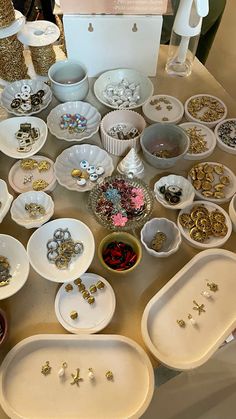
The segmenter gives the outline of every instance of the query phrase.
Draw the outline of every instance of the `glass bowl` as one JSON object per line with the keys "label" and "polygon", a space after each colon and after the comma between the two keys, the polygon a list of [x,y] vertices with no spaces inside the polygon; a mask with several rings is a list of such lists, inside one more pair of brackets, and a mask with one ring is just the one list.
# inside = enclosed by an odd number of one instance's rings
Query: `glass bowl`
{"label": "glass bowl", "polygon": [[[95,186],[90,193],[88,204],[96,220],[107,229],[115,231],[126,231],[135,229],[144,225],[150,218],[153,209],[154,201],[154,195],[147,185],[138,178],[129,178],[123,175],[115,175],[106,178],[100,183]],[[144,203],[137,209],[139,197],[137,198],[138,193]],[[111,197],[107,198],[108,189]]]}

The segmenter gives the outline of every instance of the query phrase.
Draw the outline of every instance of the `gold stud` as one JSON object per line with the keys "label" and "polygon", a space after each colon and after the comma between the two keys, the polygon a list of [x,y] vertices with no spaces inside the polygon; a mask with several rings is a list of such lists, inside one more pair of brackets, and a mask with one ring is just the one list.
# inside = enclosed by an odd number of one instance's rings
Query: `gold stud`
{"label": "gold stud", "polygon": [[82,280],[79,278],[74,280],[74,284],[78,286],[82,283]]}
{"label": "gold stud", "polygon": [[78,314],[77,311],[73,310],[72,312],[71,310],[70,317],[70,318],[74,320],[78,318]]}
{"label": "gold stud", "polygon": [[89,289],[90,293],[96,293],[97,292],[97,288],[96,285],[92,284]]}
{"label": "gold stud", "polygon": [[209,287],[210,291],[215,292],[216,292],[220,289],[219,288],[217,284],[213,282],[209,283],[207,281],[207,286]]}
{"label": "gold stud", "polygon": [[86,300],[88,300],[89,296],[90,298],[90,293],[86,290],[84,290],[82,294],[83,298]]}
{"label": "gold stud", "polygon": [[87,300],[87,302],[91,305],[95,303],[95,298],[92,296],[90,296]]}
{"label": "gold stud", "polygon": [[99,280],[96,285],[96,286],[98,289],[102,289],[106,286],[105,285],[101,280]]}
{"label": "gold stud", "polygon": [[185,328],[186,324],[184,320],[177,320],[177,324],[182,328]]}
{"label": "gold stud", "polygon": [[112,381],[114,379],[114,375],[113,375],[112,371],[108,370],[110,371],[107,371],[105,375],[108,381]]}
{"label": "gold stud", "polygon": [[78,288],[79,292],[83,292],[85,289],[85,285],[82,283],[78,285]]}
{"label": "gold stud", "polygon": [[47,362],[42,366],[41,371],[42,374],[46,376],[46,375],[50,374],[51,370],[51,365],[50,367],[49,361],[45,361]]}
{"label": "gold stud", "polygon": [[71,284],[67,284],[65,287],[66,292],[69,292],[73,290],[73,286]]}

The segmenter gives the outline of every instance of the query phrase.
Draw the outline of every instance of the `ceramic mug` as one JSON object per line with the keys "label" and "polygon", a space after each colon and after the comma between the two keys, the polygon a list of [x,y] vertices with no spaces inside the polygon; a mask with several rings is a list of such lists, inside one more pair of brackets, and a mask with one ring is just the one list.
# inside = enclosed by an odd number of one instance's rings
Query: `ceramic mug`
{"label": "ceramic mug", "polygon": [[83,64],[76,60],[68,59],[69,60],[58,61],[49,68],[48,74],[51,84],[51,88],[54,95],[58,100],[62,102],[73,101],[79,101],[85,99],[88,93],[89,89],[89,83],[88,79],[87,70]]}

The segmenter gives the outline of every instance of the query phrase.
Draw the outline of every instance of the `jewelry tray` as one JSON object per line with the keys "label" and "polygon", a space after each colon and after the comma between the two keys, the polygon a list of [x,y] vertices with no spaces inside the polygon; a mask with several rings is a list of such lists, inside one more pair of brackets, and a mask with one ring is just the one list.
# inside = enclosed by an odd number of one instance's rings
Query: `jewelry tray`
{"label": "jewelry tray", "polygon": [[[147,347],[160,362],[174,369],[181,370],[189,370],[200,366],[206,362],[214,353],[236,326],[236,308],[235,304],[236,282],[236,254],[222,249],[211,249],[203,251],[197,255],[166,284],[149,302],[144,311],[142,319],[142,335]],[[193,299],[199,304],[204,304],[206,312],[202,312],[199,316],[198,311],[193,310]],[[215,282],[218,286],[218,292],[211,292],[207,286],[207,282]],[[200,294],[208,290],[212,298],[208,299]],[[177,320],[185,320],[186,327],[181,327],[177,324]],[[193,326],[188,318],[189,312],[197,323]]]}
{"label": "jewelry tray", "polygon": [[[84,419],[139,418],[146,410],[152,398],[154,387],[154,375],[150,361],[144,350],[133,341],[125,337],[117,335],[37,335],[26,339],[16,345],[7,355],[0,368],[0,402],[7,415],[14,419],[69,419],[75,419],[79,417]],[[71,374],[75,373],[77,368],[80,368],[80,377],[84,379],[78,385],[71,385],[72,379]],[[45,376],[40,371],[46,361],[50,361],[51,373]],[[63,378],[58,377],[58,373],[64,361],[68,364]],[[104,375],[109,370],[113,371],[114,381],[108,381]],[[88,368],[92,368],[95,375],[95,381],[90,381],[88,375]]]}

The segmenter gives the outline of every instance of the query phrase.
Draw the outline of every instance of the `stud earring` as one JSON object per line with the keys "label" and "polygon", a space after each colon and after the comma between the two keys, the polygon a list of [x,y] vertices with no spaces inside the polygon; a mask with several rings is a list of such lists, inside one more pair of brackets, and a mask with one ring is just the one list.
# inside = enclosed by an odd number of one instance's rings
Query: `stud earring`
{"label": "stud earring", "polygon": [[108,370],[110,371],[107,371],[105,375],[108,381],[112,381],[114,379],[114,375],[113,375],[112,371]]}
{"label": "stud earring", "polygon": [[184,320],[177,320],[177,324],[182,328],[185,328],[186,324]]}
{"label": "stud earring", "polygon": [[42,374],[46,376],[49,374],[50,374],[52,368],[49,363],[49,361],[45,361],[47,362],[42,366],[41,371]]}
{"label": "stud earring", "polygon": [[196,307],[193,307],[193,311],[194,310],[198,311],[198,314],[201,315],[201,313],[205,313],[207,311],[203,308],[205,307],[204,304],[200,304],[202,305],[198,304],[194,299],[193,304],[195,304]]}
{"label": "stud earring", "polygon": [[196,325],[196,321],[192,316],[191,314],[188,314],[188,318],[191,324],[194,326]]}
{"label": "stud earring", "polygon": [[79,386],[79,382],[84,380],[82,379],[84,378],[80,378],[80,370],[78,367],[76,370],[76,374],[71,374],[73,381],[69,384],[74,385],[75,383],[78,387]]}
{"label": "stud earring", "polygon": [[211,283],[207,282],[207,286],[209,287],[210,291],[215,292],[217,292],[219,289],[218,285],[216,283],[212,282]]}
{"label": "stud earring", "polygon": [[95,375],[92,368],[89,368],[88,371],[89,371],[88,374],[89,379],[92,381],[95,379]]}
{"label": "stud earring", "polygon": [[201,294],[202,296],[208,299],[210,299],[211,298],[211,294],[207,291],[202,291]]}
{"label": "stud earring", "polygon": [[65,362],[63,362],[62,366],[58,372],[58,376],[61,377],[63,377],[65,374],[65,370],[67,367],[67,363]]}

